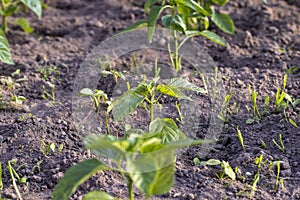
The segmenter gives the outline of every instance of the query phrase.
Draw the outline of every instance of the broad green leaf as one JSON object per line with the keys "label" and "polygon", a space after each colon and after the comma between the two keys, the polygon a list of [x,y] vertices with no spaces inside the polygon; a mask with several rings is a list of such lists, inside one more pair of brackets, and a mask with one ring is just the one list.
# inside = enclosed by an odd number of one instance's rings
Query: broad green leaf
{"label": "broad green leaf", "polygon": [[214,42],[217,44],[221,45],[222,46],[226,46],[226,43],[225,42],[221,37],[214,33],[210,31],[206,30],[199,32],[199,35],[201,35]]}
{"label": "broad green leaf", "polygon": [[173,161],[167,165],[162,164],[161,158],[169,162],[171,161],[168,154],[156,154],[150,153],[146,155],[138,157],[137,160],[132,161],[127,161],[127,171],[129,171],[129,175],[133,182],[136,187],[148,197],[150,197],[153,195],[163,194],[169,191],[172,187],[174,183],[175,167],[174,160],[175,162],[175,154],[173,155],[174,157]]}
{"label": "broad green leaf", "polygon": [[219,160],[215,159],[211,159],[207,161],[203,161],[202,160],[201,165],[210,165],[208,166],[220,165],[222,162]]}
{"label": "broad green leaf", "polygon": [[145,12],[152,6],[160,0],[147,0],[144,5],[144,10]]}
{"label": "broad green leaf", "polygon": [[185,79],[181,78],[173,78],[168,82],[168,86],[169,85],[176,87],[180,89],[187,90],[189,90],[201,93],[206,93],[208,92],[204,90],[204,89],[197,86],[191,83]]}
{"label": "broad green leaf", "polygon": [[[139,21],[138,21],[128,26],[128,27],[121,31],[121,33],[123,32],[135,30],[140,28],[144,28],[148,26],[148,22],[145,20],[141,20]],[[112,74],[111,72],[108,73]]]}
{"label": "broad green leaf", "polygon": [[205,7],[204,9],[200,4],[193,0],[175,0],[176,3],[179,3],[184,5],[192,9],[193,10],[198,12],[206,16],[209,16],[210,14],[206,9],[205,11]]}
{"label": "broad green leaf", "polygon": [[231,166],[230,166],[228,162],[224,161],[222,161],[223,169],[224,169],[224,173],[233,180],[237,179],[236,178],[236,175],[233,170]]}
{"label": "broad green leaf", "polygon": [[229,0],[212,0],[213,3],[217,5],[222,6],[229,2]]}
{"label": "broad green leaf", "polygon": [[121,96],[116,99],[108,108],[108,112],[110,112],[112,109],[113,118],[114,116],[114,121],[119,121],[136,109],[141,102],[143,102],[147,94],[147,88],[145,85],[141,85],[139,86],[130,90],[126,92]]}
{"label": "broad green leaf", "polygon": [[84,88],[80,90],[80,94],[86,96],[92,96],[94,94],[93,90],[92,90],[88,88]]}
{"label": "broad green leaf", "polygon": [[234,34],[234,25],[233,21],[229,16],[225,14],[221,14],[213,13],[211,16],[211,20],[223,31],[230,34]]}
{"label": "broad green leaf", "polygon": [[54,189],[53,194],[52,200],[66,200],[76,191],[77,187],[83,183],[89,178],[96,173],[101,170],[105,170],[109,169],[106,166],[96,159],[90,159],[81,162],[75,165],[68,169],[63,177],[59,182]]}
{"label": "broad green leaf", "polygon": [[23,4],[33,11],[40,19],[42,15],[42,5],[40,1],[41,0],[20,0]]}
{"label": "broad green leaf", "polygon": [[170,7],[168,6],[153,6],[150,11],[149,13],[148,22],[148,39],[150,44],[152,43],[154,32],[155,34],[155,29],[157,22],[158,19],[161,13],[165,8]]}
{"label": "broad green leaf", "polygon": [[182,99],[193,100],[187,96],[182,92],[181,93],[180,89],[174,86],[170,85],[159,84],[156,89],[156,92],[160,92],[159,93],[174,97],[180,99]]}
{"label": "broad green leaf", "polygon": [[162,24],[166,27],[172,30],[176,30],[183,33],[185,32],[187,28],[182,15],[167,15],[162,17]]}
{"label": "broad green leaf", "polygon": [[0,28],[0,60],[5,63],[10,64],[14,64],[14,63],[12,59],[10,50],[8,42],[6,37],[2,30]]}
{"label": "broad green leaf", "polygon": [[107,193],[106,193],[102,191],[94,191],[87,193],[83,198],[83,200],[120,200],[117,198],[115,198]]}
{"label": "broad green leaf", "polygon": [[33,29],[30,25],[28,21],[24,18],[19,18],[16,22],[16,24],[20,26],[25,33],[29,34],[33,32]]}
{"label": "broad green leaf", "polygon": [[167,144],[174,141],[178,141],[179,139],[187,137],[178,129],[178,127],[174,121],[172,119],[168,118],[157,118],[150,123],[149,128],[150,135],[155,135],[155,137],[161,139],[163,144]]}
{"label": "broad green leaf", "polygon": [[85,145],[87,149],[91,150],[93,152],[97,155],[106,157],[115,162],[115,163],[119,163],[119,162],[124,155],[124,151],[113,144],[113,141],[114,143],[116,139],[112,137],[106,136],[88,135],[84,140]]}

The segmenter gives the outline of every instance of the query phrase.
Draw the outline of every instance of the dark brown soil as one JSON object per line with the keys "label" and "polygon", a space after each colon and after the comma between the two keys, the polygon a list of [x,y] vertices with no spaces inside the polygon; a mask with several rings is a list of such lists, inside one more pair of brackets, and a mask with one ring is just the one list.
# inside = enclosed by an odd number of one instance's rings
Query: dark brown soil
{"label": "dark brown soil", "polygon": [[[235,92],[232,103],[240,104],[240,112],[229,115],[229,122],[225,123],[218,142],[213,146],[211,151],[199,160],[218,159],[228,161],[232,167],[238,167],[245,179],[239,176],[235,182],[228,179],[218,179],[215,175],[220,168],[207,166],[194,166],[193,159],[198,156],[199,147],[191,147],[180,156],[176,163],[176,179],[175,184],[168,194],[154,197],[151,199],[249,199],[241,194],[252,183],[257,167],[254,162],[259,155],[270,161],[283,160],[280,176],[284,181],[284,188],[274,189],[276,177],[276,168],[270,171],[263,169],[254,199],[300,199],[300,149],[299,145],[300,129],[293,126],[285,120],[283,110],[274,114],[274,99],[277,88],[282,86],[283,74],[294,66],[295,72],[289,75],[286,92],[295,99],[300,99],[300,8],[297,0],[268,0],[267,6],[262,0],[242,1],[232,1],[221,10],[229,14],[235,22],[236,32],[233,36],[216,31],[226,39],[229,47],[223,48],[201,38],[193,40],[204,46],[219,68],[227,94]],[[34,15],[28,13],[30,23],[35,30],[33,34],[27,35],[12,25],[7,36],[10,43],[14,60],[16,64],[12,66],[0,64],[0,76],[8,76],[17,69],[21,70],[19,77],[26,76],[27,80],[19,83],[14,90],[0,90],[3,97],[0,113],[0,161],[3,165],[3,189],[0,193],[2,197],[9,199],[18,199],[7,169],[7,162],[13,159],[17,161],[15,168],[24,165],[16,171],[20,176],[29,178],[26,183],[18,185],[24,200],[50,199],[54,187],[67,169],[76,163],[92,156],[84,148],[80,131],[76,130],[72,117],[72,96],[73,86],[78,70],[86,55],[102,41],[117,33],[131,23],[145,17],[141,3],[124,0],[62,0],[45,1],[50,7],[44,11],[42,20],[38,20]],[[116,197],[126,199],[127,193],[126,186],[119,174],[104,172],[92,178],[80,187],[72,199],[81,199],[86,192],[97,189],[105,191]],[[252,113],[247,111],[246,106],[252,107],[248,85],[259,93],[258,106],[262,110],[264,105],[263,96],[271,96],[269,113],[258,123],[246,124]],[[56,85],[56,105],[52,105],[41,97],[43,93],[42,85],[45,85],[49,93],[49,88],[39,72],[38,68],[52,65],[56,66],[62,74],[51,74],[48,80]],[[12,92],[27,97],[25,104],[16,108],[7,104],[9,96]],[[62,152],[51,152],[46,156],[42,150],[42,140],[47,143],[64,144]],[[285,114],[300,125],[300,111],[299,106],[295,109],[289,107]],[[282,135],[285,151],[280,151],[271,140],[278,140],[278,134]],[[236,125],[243,134],[245,146],[243,151],[237,137]],[[143,199],[142,195],[136,191],[137,199]],[[200,134],[204,135],[206,127],[204,125]],[[266,149],[262,146],[260,139],[266,143]],[[40,172],[35,166],[40,162]],[[203,120],[207,119],[202,114]]]}

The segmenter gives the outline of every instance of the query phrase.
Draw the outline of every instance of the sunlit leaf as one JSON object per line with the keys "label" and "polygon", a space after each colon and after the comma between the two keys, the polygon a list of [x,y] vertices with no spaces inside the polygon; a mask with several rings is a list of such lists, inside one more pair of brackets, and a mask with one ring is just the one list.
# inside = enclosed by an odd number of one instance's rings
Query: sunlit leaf
{"label": "sunlit leaf", "polygon": [[178,141],[181,138],[185,138],[186,136],[179,130],[177,125],[176,124],[172,119],[168,118],[158,118],[156,119],[150,123],[149,130],[150,134],[155,134],[156,138],[158,138],[162,140],[162,143],[166,144],[174,141]]}
{"label": "sunlit leaf", "polygon": [[206,93],[208,92],[204,90],[204,89],[197,86],[191,83],[185,79],[181,78],[172,78],[168,83],[168,85],[171,85],[180,89],[187,90],[189,90],[201,93]]}
{"label": "sunlit leaf", "polygon": [[182,92],[181,91],[180,89],[174,86],[170,85],[159,84],[156,89],[156,92],[160,93],[173,97],[180,99],[182,99],[193,100],[187,96]]}
{"label": "sunlit leaf", "polygon": [[230,34],[234,34],[234,25],[233,21],[229,16],[225,14],[221,14],[213,13],[211,16],[211,20],[223,31]]}
{"label": "sunlit leaf", "polygon": [[199,32],[199,35],[201,35],[214,42],[217,44],[221,45],[222,46],[226,46],[226,44],[224,40],[218,35],[210,31],[206,30]]}
{"label": "sunlit leaf", "polygon": [[203,8],[200,4],[193,0],[176,0],[176,2],[184,5],[190,8],[195,11],[196,11],[206,16],[209,16],[210,14],[207,10]]}
{"label": "sunlit leaf", "polygon": [[211,159],[207,161],[203,161],[202,160],[201,165],[210,165],[208,166],[220,165],[222,162],[219,160],[215,159]]}
{"label": "sunlit leaf", "polygon": [[20,26],[23,31],[28,34],[32,33],[33,31],[33,29],[30,25],[28,21],[24,18],[19,18],[16,22],[16,24]]}
{"label": "sunlit leaf", "polygon": [[30,9],[40,18],[41,18],[42,14],[42,5],[40,1],[41,0],[19,0],[24,4]]}

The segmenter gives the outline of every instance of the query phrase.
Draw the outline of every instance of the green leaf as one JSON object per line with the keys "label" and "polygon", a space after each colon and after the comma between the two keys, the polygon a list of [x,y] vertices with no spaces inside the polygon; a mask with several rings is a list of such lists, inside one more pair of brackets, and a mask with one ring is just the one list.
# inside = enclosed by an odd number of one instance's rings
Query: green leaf
{"label": "green leaf", "polygon": [[93,90],[92,90],[88,88],[84,88],[80,90],[80,94],[84,96],[92,96],[94,94]]}
{"label": "green leaf", "polygon": [[33,11],[40,19],[42,15],[42,5],[40,1],[41,0],[20,0],[23,4]]}
{"label": "green leaf", "polygon": [[185,32],[187,28],[183,18],[182,15],[167,15],[162,17],[162,24],[166,27],[172,30],[176,30],[183,33]]}
{"label": "green leaf", "polygon": [[296,106],[300,104],[300,99],[296,99],[292,104],[293,108],[296,109]]}
{"label": "green leaf", "polygon": [[160,92],[159,93],[174,97],[180,99],[182,99],[193,100],[190,98],[180,91],[180,89],[174,86],[170,85],[159,84],[156,89],[156,92]]}
{"label": "green leaf", "polygon": [[14,63],[12,59],[10,50],[8,42],[6,37],[2,30],[0,28],[0,60],[5,63],[10,64],[14,64]]}
{"label": "green leaf", "polygon": [[176,124],[172,119],[168,118],[163,118],[165,119],[159,118],[157,118],[150,123],[149,128],[150,135],[155,135],[155,137],[161,139],[163,144],[167,144],[174,141],[177,141],[182,138],[186,138],[186,136],[179,130],[177,125]]}
{"label": "green leaf", "polygon": [[[169,161],[169,158],[163,158],[169,155],[163,154],[160,155],[151,153],[144,156],[139,157],[133,162],[128,161],[128,167],[127,171],[129,171],[129,175],[136,187],[148,197],[150,197],[153,195],[163,194],[169,191],[172,187],[174,183],[175,171],[175,166],[174,162],[166,166],[162,167],[163,165],[159,162],[161,162],[159,158],[165,159]],[[153,170],[145,172],[145,167]],[[175,155],[174,160],[175,162]]]}
{"label": "green leaf", "polygon": [[293,102],[292,97],[286,93],[285,94],[285,98],[288,102],[292,104]]}
{"label": "green leaf", "polygon": [[211,159],[207,161],[203,161],[202,160],[201,165],[210,165],[208,166],[220,165],[222,162],[219,160],[215,159]]}
{"label": "green leaf", "polygon": [[221,14],[213,13],[211,16],[211,20],[223,31],[230,34],[234,34],[234,25],[233,21],[229,16],[225,14]]}
{"label": "green leaf", "polygon": [[28,21],[24,18],[19,18],[16,22],[16,24],[20,26],[25,33],[29,34],[33,32],[33,29],[30,25]]}
{"label": "green leaf", "polygon": [[194,91],[200,93],[206,93],[208,92],[204,90],[204,89],[197,86],[191,83],[185,79],[181,78],[173,78],[168,82],[168,86],[169,85],[179,88],[179,89],[188,90]]}
{"label": "green leaf", "polygon": [[228,0],[212,0],[213,3],[219,6],[222,6],[228,3],[230,1]]}
{"label": "green leaf", "polygon": [[155,29],[157,21],[161,13],[165,8],[170,7],[168,6],[153,6],[150,11],[148,19],[148,39],[150,44],[152,43],[154,32],[155,34]]}
{"label": "green leaf", "polygon": [[105,170],[109,169],[106,166],[96,159],[90,159],[81,162],[75,165],[68,169],[63,177],[59,182],[54,189],[53,194],[52,200],[67,200],[76,190],[78,186],[86,181],[87,179],[101,170]]}
{"label": "green leaf", "polygon": [[177,4],[178,3],[182,4],[192,9],[193,10],[198,12],[206,16],[208,16],[211,14],[208,11],[203,8],[200,4],[193,0],[175,0]]}
{"label": "green leaf", "polygon": [[139,104],[143,102],[147,94],[147,87],[143,85],[141,85],[139,86],[130,90],[126,92],[121,96],[116,99],[108,108],[108,112],[110,112],[112,109],[113,118],[114,116],[114,121],[119,121],[129,114],[137,108]]}
{"label": "green leaf", "polygon": [[[116,140],[112,137],[106,136],[88,135],[84,140],[85,145],[87,149],[91,150],[93,152],[97,155],[106,157],[107,158],[108,158],[116,163],[120,163],[119,162],[124,155],[124,150],[123,152],[124,147],[123,149],[118,148],[122,145],[119,145],[119,147],[116,146],[112,143]],[[125,145],[124,142],[123,145]]]}
{"label": "green leaf", "polygon": [[291,118],[288,119],[290,124],[297,128],[298,128],[298,126],[295,121]]}
{"label": "green leaf", "polygon": [[[148,26],[148,22],[145,20],[141,20],[139,21],[138,21],[128,26],[128,27],[121,31],[121,33],[123,32],[135,30],[140,28],[144,28]],[[110,73],[111,75],[111,72]]]}
{"label": "green leaf", "polygon": [[237,179],[236,178],[236,175],[233,170],[231,166],[230,166],[228,162],[224,161],[222,161],[223,169],[224,169],[224,173],[233,180]]}
{"label": "green leaf", "polygon": [[83,200],[100,200],[98,199],[105,200],[120,200],[117,198],[115,198],[107,193],[106,193],[102,191],[94,191],[87,193],[83,198]]}
{"label": "green leaf", "polygon": [[225,42],[221,37],[214,33],[210,31],[206,30],[203,31],[198,33],[200,34],[198,35],[201,35],[214,42],[217,44],[221,45],[222,46],[226,46],[226,43]]}
{"label": "green leaf", "polygon": [[152,6],[160,0],[147,0],[144,5],[144,10],[145,12]]}

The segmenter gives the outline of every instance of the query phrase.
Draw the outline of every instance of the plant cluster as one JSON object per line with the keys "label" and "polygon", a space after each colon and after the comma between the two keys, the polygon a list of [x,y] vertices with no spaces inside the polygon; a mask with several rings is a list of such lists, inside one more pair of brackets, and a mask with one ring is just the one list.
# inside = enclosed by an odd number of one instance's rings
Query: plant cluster
{"label": "plant cluster", "polygon": [[[129,198],[134,200],[133,185],[143,193],[148,198],[154,195],[166,193],[173,186],[175,173],[176,149],[187,147],[187,146],[201,144],[210,141],[188,139],[184,133],[180,130],[174,120],[170,118],[154,118],[154,113],[155,106],[159,104],[159,99],[164,95],[174,98],[180,99],[193,100],[182,91],[191,91],[201,93],[206,93],[206,91],[182,78],[172,78],[166,83],[161,83],[159,76],[160,70],[156,64],[155,71],[155,77],[148,81],[145,76],[138,86],[131,88],[128,83],[128,90],[112,102],[107,108],[107,113],[111,112],[114,121],[121,121],[140,106],[148,112],[150,121],[148,133],[139,129],[135,129],[128,126],[126,131],[123,137],[119,138],[109,134],[100,136],[92,134],[85,138],[85,146],[95,154],[106,158],[112,161],[114,167],[106,165],[100,160],[96,159],[85,160],[69,169],[56,187],[53,193],[53,199],[67,199],[76,189],[83,182],[93,175],[102,170],[111,170],[120,173],[128,188]],[[91,89],[85,88],[80,91],[81,95],[90,96],[96,108],[102,103],[106,104],[108,97],[103,95],[103,91],[99,96],[97,91]],[[114,199],[106,193],[98,191],[94,191],[87,194],[84,199],[98,198],[103,199],[107,198]]]}

